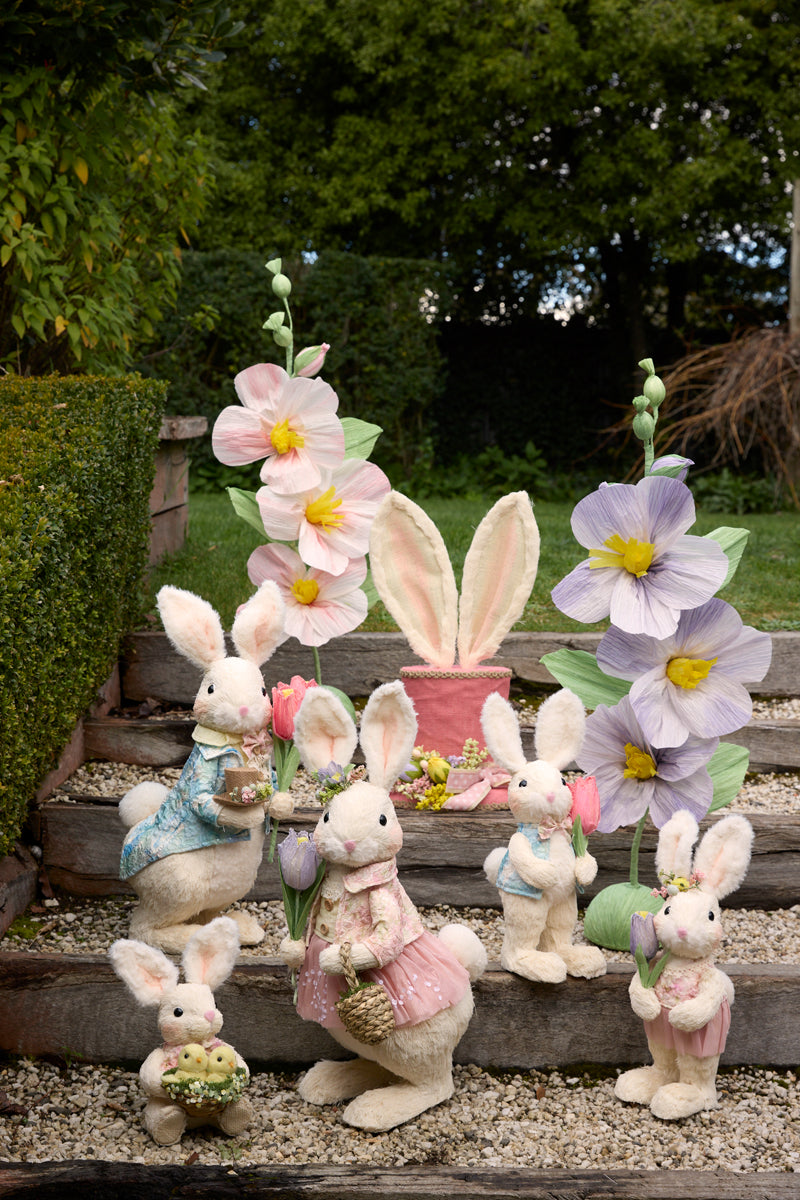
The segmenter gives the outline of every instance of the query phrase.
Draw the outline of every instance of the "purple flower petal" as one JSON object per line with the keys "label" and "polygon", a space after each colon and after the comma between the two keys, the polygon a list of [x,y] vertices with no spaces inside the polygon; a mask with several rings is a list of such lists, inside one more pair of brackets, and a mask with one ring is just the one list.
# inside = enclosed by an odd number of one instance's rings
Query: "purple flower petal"
{"label": "purple flower petal", "polygon": [[611,598],[616,582],[616,571],[596,571],[591,569],[588,560],[584,560],[556,585],[551,594],[554,603],[559,610],[576,620],[591,623],[604,619],[609,614]]}
{"label": "purple flower petal", "polygon": [[678,810],[687,809],[698,822],[706,815],[713,798],[713,783],[706,769],[695,772],[689,776],[672,781],[669,787],[657,789],[650,806],[650,815],[656,828],[661,828]]}

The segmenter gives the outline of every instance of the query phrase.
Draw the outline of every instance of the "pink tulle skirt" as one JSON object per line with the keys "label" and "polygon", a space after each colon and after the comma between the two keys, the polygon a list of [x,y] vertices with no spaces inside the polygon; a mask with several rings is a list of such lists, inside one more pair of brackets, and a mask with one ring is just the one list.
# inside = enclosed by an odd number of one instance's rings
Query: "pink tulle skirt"
{"label": "pink tulle skirt", "polygon": [[730,1006],[726,997],[714,1017],[701,1029],[690,1032],[680,1031],[669,1023],[669,1009],[663,1007],[658,1017],[651,1021],[644,1021],[644,1027],[648,1040],[675,1050],[679,1054],[703,1058],[715,1056],[723,1052],[731,1022]]}
{"label": "pink tulle skirt", "polygon": [[[469,986],[469,976],[465,969],[438,938],[428,931],[423,931],[394,961],[382,968],[359,971],[359,979],[364,982],[378,982],[384,986],[391,1001],[397,1026],[418,1024],[439,1012],[454,1005],[463,997]],[[326,974],[319,966],[319,954],[330,944],[315,934],[311,939],[298,980],[297,1011],[303,1019],[315,1021],[328,1029],[343,1029],[342,1023],[334,1007],[347,987],[343,976]]]}

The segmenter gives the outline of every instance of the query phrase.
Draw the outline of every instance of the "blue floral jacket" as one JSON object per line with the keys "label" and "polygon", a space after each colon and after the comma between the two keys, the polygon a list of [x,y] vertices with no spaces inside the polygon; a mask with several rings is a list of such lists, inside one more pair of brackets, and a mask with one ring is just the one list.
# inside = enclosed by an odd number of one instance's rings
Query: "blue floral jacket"
{"label": "blue floral jacket", "polygon": [[198,726],[193,734],[196,743],[177,782],[156,812],[133,827],[126,836],[121,853],[120,880],[130,878],[151,863],[173,854],[191,851],[205,846],[250,839],[250,830],[233,831],[220,824],[213,799],[214,795],[224,792],[224,772],[226,768],[242,767],[244,760],[238,749],[229,744],[210,744],[220,741],[219,735],[208,742],[200,740],[209,734]]}
{"label": "blue floral jacket", "polygon": [[[507,850],[500,864],[496,881],[496,886],[503,891],[536,899],[542,898],[542,891],[527,883],[514,868]],[[522,833],[526,838],[534,855],[543,860],[550,860],[550,840],[541,841],[538,834],[538,825],[520,823],[517,827],[518,832]]]}

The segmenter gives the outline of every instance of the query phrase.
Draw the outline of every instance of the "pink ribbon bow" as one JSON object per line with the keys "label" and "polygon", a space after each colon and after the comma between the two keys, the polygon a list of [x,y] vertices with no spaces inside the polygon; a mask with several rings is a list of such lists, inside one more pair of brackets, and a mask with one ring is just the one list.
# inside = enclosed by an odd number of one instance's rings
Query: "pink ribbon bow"
{"label": "pink ribbon bow", "polygon": [[443,804],[443,809],[458,811],[468,811],[474,809],[488,794],[493,788],[507,785],[511,776],[496,764],[488,761],[478,770],[468,770],[453,768],[448,775],[446,785],[447,790],[455,792]]}
{"label": "pink ribbon bow", "polygon": [[556,821],[553,817],[547,817],[538,825],[538,835],[540,840],[549,840],[556,831],[563,831],[568,838],[572,836],[573,818],[569,815],[560,821]]}
{"label": "pink ribbon bow", "polygon": [[272,749],[272,740],[266,728],[254,735],[250,734],[244,736],[242,742],[242,749],[247,758],[249,759],[256,755],[265,755]]}

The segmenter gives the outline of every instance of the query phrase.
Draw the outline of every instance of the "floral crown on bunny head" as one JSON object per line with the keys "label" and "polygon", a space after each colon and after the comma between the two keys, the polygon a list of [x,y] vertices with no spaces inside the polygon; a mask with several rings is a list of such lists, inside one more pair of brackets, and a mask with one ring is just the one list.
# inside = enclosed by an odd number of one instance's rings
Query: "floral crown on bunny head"
{"label": "floral crown on bunny head", "polygon": [[[524,610],[537,575],[540,538],[528,495],[521,491],[503,496],[480,522],[465,559],[460,598],[453,568],[441,533],[425,512],[408,498],[392,490],[382,501],[371,526],[370,559],[374,583],[381,599],[423,664],[401,668],[400,676],[417,712],[421,757],[460,769],[459,779],[430,779],[439,792],[435,804],[420,794],[419,807],[474,808],[479,802],[506,804],[506,793],[490,762],[475,763],[475,751],[483,748],[479,713],[488,694],[495,691],[508,698],[511,669],[485,665]],[[392,793],[396,804],[409,805],[409,796]],[[459,801],[466,788],[471,793],[468,801]]]}

